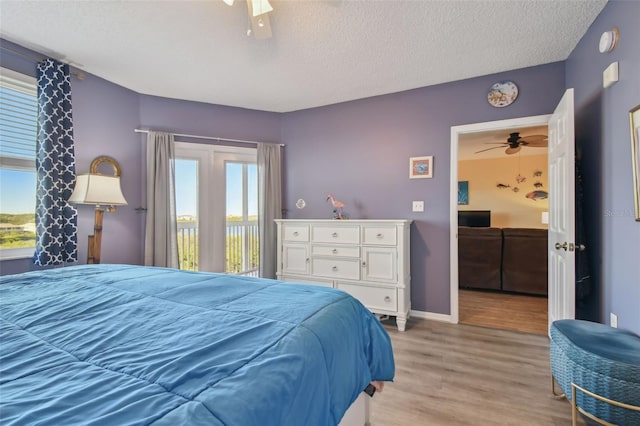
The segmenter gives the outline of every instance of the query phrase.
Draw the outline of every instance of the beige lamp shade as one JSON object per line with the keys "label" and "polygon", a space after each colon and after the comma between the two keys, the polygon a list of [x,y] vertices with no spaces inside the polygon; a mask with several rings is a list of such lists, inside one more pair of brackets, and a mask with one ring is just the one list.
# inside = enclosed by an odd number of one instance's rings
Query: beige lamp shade
{"label": "beige lamp shade", "polygon": [[74,190],[68,201],[69,203],[103,205],[128,205],[122,193],[119,176],[109,176],[97,174],[82,174],[77,176]]}

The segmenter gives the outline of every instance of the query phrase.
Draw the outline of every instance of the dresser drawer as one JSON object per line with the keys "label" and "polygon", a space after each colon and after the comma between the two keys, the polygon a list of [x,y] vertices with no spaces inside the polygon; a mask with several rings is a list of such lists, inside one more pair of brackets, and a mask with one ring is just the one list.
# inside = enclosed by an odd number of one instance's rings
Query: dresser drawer
{"label": "dresser drawer", "polygon": [[360,254],[360,248],[356,246],[325,246],[313,245],[311,250],[312,256],[322,256],[345,257],[354,257],[359,258]]}
{"label": "dresser drawer", "polygon": [[312,258],[312,274],[318,276],[334,278],[349,279],[358,280],[360,277],[360,263],[358,259],[319,258]]}
{"label": "dresser drawer", "polygon": [[312,226],[311,231],[311,241],[321,243],[330,243],[359,244],[360,238],[360,227],[356,225],[354,226]]}
{"label": "dresser drawer", "polygon": [[377,287],[351,284],[338,282],[336,287],[348,293],[357,299],[369,309],[374,311],[379,310],[390,311],[394,312],[397,311],[397,291],[395,288]]}
{"label": "dresser drawer", "polygon": [[363,235],[363,244],[372,245],[387,245],[394,246],[397,244],[396,227],[368,227],[368,226],[364,228]]}
{"label": "dresser drawer", "polygon": [[293,225],[287,224],[283,226],[283,240],[286,241],[304,242],[309,241],[309,229],[307,225]]}

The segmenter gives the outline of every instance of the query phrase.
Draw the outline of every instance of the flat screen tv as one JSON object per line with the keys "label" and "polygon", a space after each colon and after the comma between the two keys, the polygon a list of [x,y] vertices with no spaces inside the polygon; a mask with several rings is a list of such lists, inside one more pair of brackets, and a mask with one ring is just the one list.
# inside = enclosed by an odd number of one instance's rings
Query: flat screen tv
{"label": "flat screen tv", "polygon": [[467,210],[465,211],[458,211],[458,226],[477,227],[491,227],[491,211],[487,210]]}

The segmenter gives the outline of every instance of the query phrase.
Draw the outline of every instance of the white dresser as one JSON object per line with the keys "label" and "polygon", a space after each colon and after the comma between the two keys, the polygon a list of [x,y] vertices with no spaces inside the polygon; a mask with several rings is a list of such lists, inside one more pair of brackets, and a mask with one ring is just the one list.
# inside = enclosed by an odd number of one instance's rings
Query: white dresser
{"label": "white dresser", "polygon": [[278,231],[277,276],[279,280],[320,285],[337,288],[350,294],[359,300],[372,312],[396,317],[398,329],[404,332],[410,309],[410,225],[412,221],[408,220],[294,220],[282,219],[276,220]]}

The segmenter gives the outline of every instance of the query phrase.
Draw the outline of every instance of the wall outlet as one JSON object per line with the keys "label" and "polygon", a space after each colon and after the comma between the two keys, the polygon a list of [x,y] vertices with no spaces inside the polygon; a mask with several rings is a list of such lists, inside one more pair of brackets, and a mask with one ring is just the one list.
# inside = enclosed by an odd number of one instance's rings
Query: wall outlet
{"label": "wall outlet", "polygon": [[610,326],[616,328],[617,328],[618,324],[618,318],[616,314],[612,313],[610,313]]}
{"label": "wall outlet", "polygon": [[413,201],[412,206],[412,211],[415,212],[424,212],[424,201]]}

